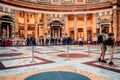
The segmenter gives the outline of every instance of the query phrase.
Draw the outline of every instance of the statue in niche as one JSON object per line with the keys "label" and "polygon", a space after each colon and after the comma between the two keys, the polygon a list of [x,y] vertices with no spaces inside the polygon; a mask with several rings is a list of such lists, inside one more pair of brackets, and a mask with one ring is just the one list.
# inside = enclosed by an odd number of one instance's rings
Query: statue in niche
{"label": "statue in niche", "polygon": [[7,32],[5,27],[3,27],[2,32],[2,37],[5,38],[6,38],[6,36]]}

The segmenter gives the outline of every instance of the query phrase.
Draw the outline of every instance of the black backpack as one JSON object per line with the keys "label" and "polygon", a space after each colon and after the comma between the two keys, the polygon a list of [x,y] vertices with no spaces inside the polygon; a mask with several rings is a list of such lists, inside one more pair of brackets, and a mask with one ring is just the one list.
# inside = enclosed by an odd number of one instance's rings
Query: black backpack
{"label": "black backpack", "polygon": [[106,41],[105,39],[106,45],[111,46],[115,45],[114,44],[114,40],[112,38],[108,38]]}
{"label": "black backpack", "polygon": [[103,42],[103,35],[98,35],[97,38],[97,42],[98,44]]}

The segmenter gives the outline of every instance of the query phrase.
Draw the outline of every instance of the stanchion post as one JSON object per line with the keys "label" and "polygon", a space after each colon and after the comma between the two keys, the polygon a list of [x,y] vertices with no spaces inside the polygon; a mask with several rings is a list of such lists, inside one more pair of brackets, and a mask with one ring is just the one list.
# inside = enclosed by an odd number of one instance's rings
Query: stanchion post
{"label": "stanchion post", "polygon": [[69,44],[67,44],[67,60],[69,60]]}
{"label": "stanchion post", "polygon": [[32,59],[31,63],[35,63],[34,58],[34,45],[32,45]]}
{"label": "stanchion post", "polygon": [[88,43],[88,57],[90,57],[90,43]]}

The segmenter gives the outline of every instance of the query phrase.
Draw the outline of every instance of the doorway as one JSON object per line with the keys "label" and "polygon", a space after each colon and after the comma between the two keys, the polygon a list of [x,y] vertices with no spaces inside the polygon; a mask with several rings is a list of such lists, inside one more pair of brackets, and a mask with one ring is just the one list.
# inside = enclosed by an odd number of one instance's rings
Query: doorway
{"label": "doorway", "polygon": [[11,38],[12,36],[12,28],[11,23],[6,22],[2,22],[1,27],[1,38]]}
{"label": "doorway", "polygon": [[110,30],[110,24],[102,24],[101,27],[101,32],[104,28],[108,33]]}
{"label": "doorway", "polygon": [[62,28],[59,26],[55,26],[51,27],[51,37],[54,38],[61,38],[62,37],[61,33],[62,35]]}
{"label": "doorway", "polygon": [[12,32],[13,25],[12,27],[13,19],[11,16],[7,15],[4,15],[0,17],[1,24],[0,27],[0,38],[5,38],[3,39],[8,38],[12,38],[12,34],[13,30]]}

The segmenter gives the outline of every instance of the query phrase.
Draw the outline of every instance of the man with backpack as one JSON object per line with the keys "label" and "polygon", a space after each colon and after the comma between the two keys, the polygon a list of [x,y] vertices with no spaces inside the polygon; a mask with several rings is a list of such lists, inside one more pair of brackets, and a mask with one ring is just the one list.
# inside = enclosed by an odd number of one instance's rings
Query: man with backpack
{"label": "man with backpack", "polygon": [[100,45],[101,49],[101,53],[99,59],[98,57],[98,61],[105,63],[107,62],[104,60],[106,50],[107,50],[105,42],[107,34],[105,33],[107,33],[106,29],[103,29],[102,32],[98,37],[98,41],[97,41]]}

